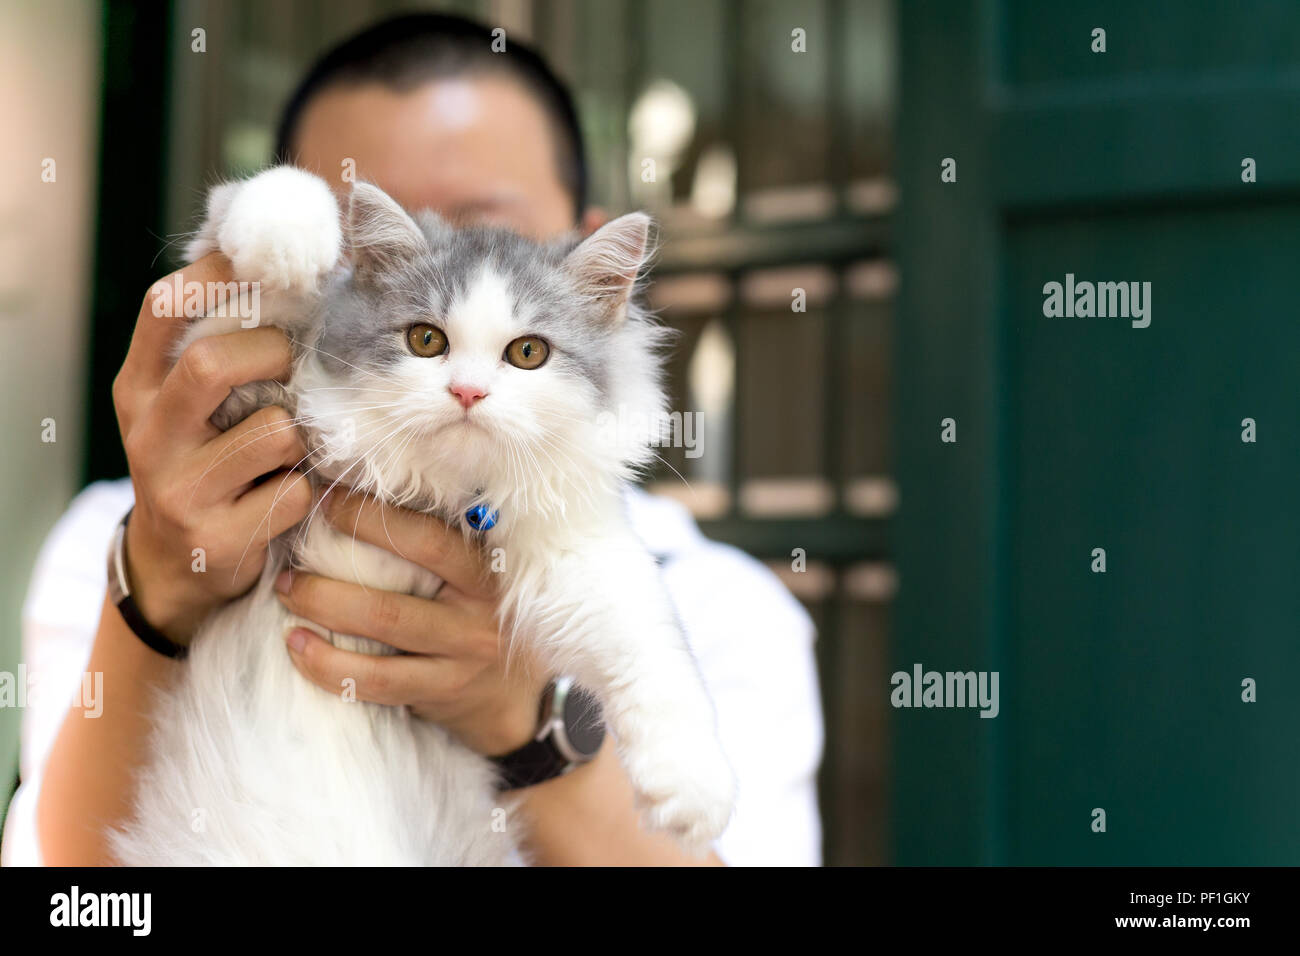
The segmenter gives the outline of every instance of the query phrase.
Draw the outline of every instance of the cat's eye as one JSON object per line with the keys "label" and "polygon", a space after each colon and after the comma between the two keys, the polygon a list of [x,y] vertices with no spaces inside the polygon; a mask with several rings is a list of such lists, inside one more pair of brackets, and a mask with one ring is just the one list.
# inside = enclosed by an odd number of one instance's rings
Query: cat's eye
{"label": "cat's eye", "polygon": [[526,336],[512,341],[506,348],[504,358],[511,364],[521,369],[530,370],[540,367],[547,359],[549,355],[549,346],[544,340],[531,336]]}
{"label": "cat's eye", "polygon": [[421,357],[433,357],[441,355],[447,351],[448,343],[445,334],[435,327],[426,323],[421,323],[413,326],[409,329],[407,336],[409,347],[414,354]]}

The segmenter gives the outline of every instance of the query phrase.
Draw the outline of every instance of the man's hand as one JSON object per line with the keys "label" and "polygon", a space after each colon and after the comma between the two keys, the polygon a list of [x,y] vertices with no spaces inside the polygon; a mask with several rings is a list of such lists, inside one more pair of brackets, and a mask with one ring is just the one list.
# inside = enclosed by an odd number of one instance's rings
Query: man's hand
{"label": "man's hand", "polygon": [[[113,386],[113,398],[137,500],[127,530],[128,572],[138,606],[147,620],[177,641],[188,641],[202,618],[214,607],[243,593],[255,582],[265,562],[269,541],[307,516],[313,495],[306,477],[293,469],[307,454],[286,410],[274,407],[262,409],[222,434],[208,419],[235,386],[259,380],[288,378],[291,360],[290,343],[279,329],[262,328],[211,337],[191,343],[172,368],[170,353],[188,323],[183,316],[155,315],[155,288],[174,279],[170,275],[151,288],[140,311],[129,352]],[[229,261],[215,252],[180,271],[183,282],[222,283],[233,282]],[[205,571],[193,570],[201,548]]]}
{"label": "man's hand", "polygon": [[340,693],[350,677],[358,698],[383,704],[408,706],[415,714],[444,726],[474,751],[489,755],[503,754],[524,745],[535,732],[540,699],[547,679],[529,659],[517,654],[506,669],[506,646],[498,630],[494,581],[485,570],[482,553],[459,532],[433,517],[379,503],[373,498],[337,492],[327,499],[323,508],[329,521],[342,532],[390,551],[440,576],[446,582],[434,600],[373,589],[301,572],[283,572],[276,586],[287,609],[329,630],[370,638],[407,652],[396,656],[369,655],[339,649],[309,629],[296,628],[287,637],[292,662],[307,679],[332,693]]}

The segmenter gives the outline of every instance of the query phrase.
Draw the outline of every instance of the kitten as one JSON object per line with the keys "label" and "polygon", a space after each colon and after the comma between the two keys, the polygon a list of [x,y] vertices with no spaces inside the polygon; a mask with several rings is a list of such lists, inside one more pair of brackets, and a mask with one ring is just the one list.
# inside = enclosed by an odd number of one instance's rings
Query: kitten
{"label": "kitten", "polygon": [[[340,482],[466,528],[466,511],[482,504],[500,513],[482,539],[505,559],[499,579],[503,639],[525,643],[551,673],[568,673],[598,696],[649,826],[672,833],[689,850],[702,853],[727,824],[734,800],[734,778],[717,741],[713,709],[650,555],[629,528],[620,497],[623,484],[653,456],[648,446],[665,416],[658,355],[663,333],[633,301],[634,284],[649,252],[649,217],[635,213],[613,221],[584,241],[542,244],[496,229],[454,230],[430,212],[411,217],[374,185],[355,184],[344,220],[326,183],[305,172],[284,166],[214,190],[189,259],[220,249],[232,262],[236,280],[260,282],[261,323],[282,327],[294,345],[291,383],[260,382],[234,390],[212,421],[223,429],[270,403],[294,413],[310,450],[309,471],[317,486]],[[343,701],[303,679],[291,665],[281,636],[297,622],[272,593],[273,579],[287,565],[376,588],[433,597],[441,581],[424,569],[311,518],[276,540],[258,586],[204,621],[176,687],[164,692],[154,717],[150,765],[140,774],[132,822],[110,836],[115,856],[128,865],[489,865],[521,862],[512,827],[492,826],[501,800],[491,764],[404,708]],[[238,316],[197,320],[178,345],[240,328]],[[334,645],[376,654],[392,650],[362,637],[329,633]]]}

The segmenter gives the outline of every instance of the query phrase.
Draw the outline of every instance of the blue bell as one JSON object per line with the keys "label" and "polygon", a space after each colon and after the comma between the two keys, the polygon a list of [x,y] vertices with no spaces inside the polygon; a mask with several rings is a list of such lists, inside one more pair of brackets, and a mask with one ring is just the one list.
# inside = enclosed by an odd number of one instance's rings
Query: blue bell
{"label": "blue bell", "polygon": [[477,531],[484,531],[489,530],[495,526],[499,517],[499,511],[490,511],[487,505],[478,505],[465,512],[465,519],[471,528]]}

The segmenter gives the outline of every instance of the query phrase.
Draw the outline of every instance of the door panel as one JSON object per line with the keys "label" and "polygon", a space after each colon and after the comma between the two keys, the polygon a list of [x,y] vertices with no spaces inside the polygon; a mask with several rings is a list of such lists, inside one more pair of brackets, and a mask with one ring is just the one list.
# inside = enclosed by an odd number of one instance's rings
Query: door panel
{"label": "door panel", "polygon": [[[1010,860],[1019,863],[1278,864],[1300,860],[1293,808],[1300,804],[1300,737],[1279,731],[1300,726],[1300,696],[1281,675],[1300,673],[1300,643],[1293,639],[1300,611],[1295,558],[1300,542],[1300,508],[1286,506],[1300,453],[1296,423],[1295,362],[1300,353],[1300,331],[1282,305],[1295,272],[1294,251],[1300,204],[1255,207],[1153,210],[1059,219],[1008,227],[1005,234],[1010,439],[1005,473],[1011,495],[1009,650],[1016,692],[1008,695]],[[1043,318],[1041,284],[1059,268],[1079,276],[1152,281],[1151,326],[1140,330],[1123,318]],[[1097,806],[1107,808],[1110,840],[1079,824]],[[1242,703],[1241,680],[1249,676],[1261,683],[1259,703]],[[1261,432],[1254,445],[1240,441],[1243,417],[1255,417]],[[1106,550],[1106,573],[1091,571],[1093,548]]]}
{"label": "door panel", "polygon": [[[900,489],[896,669],[997,670],[1002,712],[990,721],[969,710],[895,710],[894,857],[899,863],[1126,864],[1295,864],[1300,857],[1300,693],[1293,689],[1300,670],[1300,507],[1293,492],[1300,459],[1300,323],[1295,319],[1294,280],[1300,247],[1299,7],[1289,4],[1101,3],[1076,11],[1053,3],[918,3],[901,6],[901,268],[897,408]],[[1135,329],[1128,318],[1044,316],[1044,284],[1076,281],[1151,282],[1151,325]],[[957,421],[957,444],[939,442],[941,418]],[[1091,29],[1106,28],[1108,53],[1090,52]],[[957,183],[939,181],[944,157],[957,158]],[[1242,183],[1242,158],[1254,158],[1260,181]],[[1258,681],[1258,702],[1242,702],[1244,678]],[[1256,420],[1257,442],[1242,442],[1244,418]],[[1093,548],[1105,548],[1106,573],[1093,572]],[[1093,808],[1106,810],[1106,833],[1093,832]]]}

